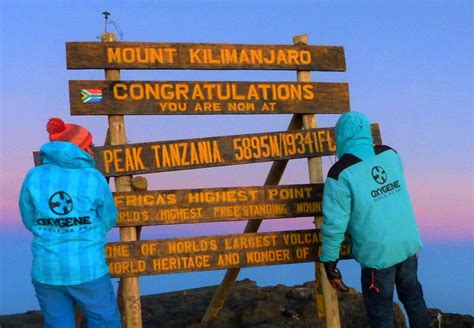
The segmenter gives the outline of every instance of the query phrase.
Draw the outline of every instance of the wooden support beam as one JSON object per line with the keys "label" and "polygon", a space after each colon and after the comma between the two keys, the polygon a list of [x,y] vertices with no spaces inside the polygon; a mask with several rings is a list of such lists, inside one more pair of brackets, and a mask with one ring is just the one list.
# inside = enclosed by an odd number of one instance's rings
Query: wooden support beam
{"label": "wooden support beam", "polygon": [[[123,305],[123,309],[121,309],[122,321],[122,326],[128,328],[142,328],[141,305],[140,294],[138,277],[129,277],[120,279],[120,286],[122,300],[118,303]],[[111,145],[121,145],[126,143],[125,123],[123,115],[108,115],[109,131],[109,140]],[[132,191],[131,180],[131,176],[122,176],[114,178],[116,191],[121,192],[125,192]],[[120,228],[120,241],[133,241],[137,240],[137,233],[135,227]],[[120,80],[120,70],[116,69],[105,69],[105,79],[111,81]],[[101,42],[116,42],[116,36],[112,33],[104,33],[101,37]]]}
{"label": "wooden support beam", "polygon": [[[210,304],[201,322],[207,323],[214,319],[222,308],[233,285],[240,271],[240,268],[232,268],[227,271]],[[288,160],[282,160],[278,161],[274,161],[265,181],[264,185],[275,185],[279,184],[288,163]],[[287,131],[302,129],[303,124],[301,115],[294,115],[288,127]],[[245,227],[244,233],[252,233],[257,232],[263,220],[250,220]]]}
{"label": "wooden support beam", "polygon": [[[330,285],[321,262],[316,262],[315,272],[316,274],[316,309],[319,317],[321,317],[323,306],[326,319],[326,324],[328,328],[340,328],[340,319],[338,301],[336,290]],[[308,158],[308,166],[310,183],[323,183],[324,181],[322,167],[322,161],[321,157],[314,157],[312,158]],[[311,129],[317,127],[316,117],[312,114],[303,115],[303,125],[304,129]],[[297,82],[310,82],[311,80],[310,71],[297,71]],[[308,35],[298,35],[293,38],[294,45],[308,45]],[[322,224],[322,218],[315,218],[316,229],[320,229]],[[324,302],[321,302],[320,292],[322,288],[323,298]]]}

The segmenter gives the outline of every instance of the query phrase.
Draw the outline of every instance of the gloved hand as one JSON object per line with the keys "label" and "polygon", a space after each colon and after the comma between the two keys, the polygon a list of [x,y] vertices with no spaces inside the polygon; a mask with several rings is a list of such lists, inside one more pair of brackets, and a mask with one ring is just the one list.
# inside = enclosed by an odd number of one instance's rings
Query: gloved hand
{"label": "gloved hand", "polygon": [[337,261],[333,261],[329,262],[324,262],[324,266],[327,277],[332,287],[341,292],[348,292],[349,290],[348,286],[345,285],[342,279],[342,276],[339,270],[336,266],[337,266]]}

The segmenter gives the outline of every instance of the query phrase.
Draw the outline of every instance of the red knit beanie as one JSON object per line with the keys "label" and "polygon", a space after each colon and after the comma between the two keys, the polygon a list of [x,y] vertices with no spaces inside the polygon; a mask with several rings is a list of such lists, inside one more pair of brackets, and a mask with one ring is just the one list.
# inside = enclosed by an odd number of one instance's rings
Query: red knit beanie
{"label": "red knit beanie", "polygon": [[91,144],[93,138],[91,133],[86,129],[78,125],[72,124],[65,124],[64,121],[59,118],[50,118],[47,124],[47,131],[49,134],[49,141],[64,141],[73,143],[85,151]]}

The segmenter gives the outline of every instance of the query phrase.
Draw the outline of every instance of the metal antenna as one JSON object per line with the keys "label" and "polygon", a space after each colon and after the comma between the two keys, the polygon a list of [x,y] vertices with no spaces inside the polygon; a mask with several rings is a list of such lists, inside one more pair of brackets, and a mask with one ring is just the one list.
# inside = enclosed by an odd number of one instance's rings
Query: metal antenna
{"label": "metal antenna", "polygon": [[119,41],[125,41],[124,36],[124,34],[120,28],[119,24],[112,20],[110,20],[109,24],[113,24],[117,32],[120,37]]}
{"label": "metal antenna", "polygon": [[108,17],[108,16],[112,15],[107,11],[105,11],[101,14],[103,14],[105,18],[105,33],[107,33]]}

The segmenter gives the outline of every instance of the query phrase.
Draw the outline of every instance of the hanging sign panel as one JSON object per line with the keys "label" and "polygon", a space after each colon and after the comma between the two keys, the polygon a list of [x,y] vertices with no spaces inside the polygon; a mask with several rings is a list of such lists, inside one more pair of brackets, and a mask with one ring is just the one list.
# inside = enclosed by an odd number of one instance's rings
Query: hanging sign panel
{"label": "hanging sign panel", "polygon": [[216,222],[255,219],[270,219],[315,216],[322,215],[321,207],[323,184],[304,184],[298,185],[263,186],[223,188],[129,192],[114,192],[114,199],[119,212],[117,219],[117,226],[123,226],[159,225]]}
{"label": "hanging sign panel", "polygon": [[312,114],[334,114],[346,112],[350,110],[348,83],[307,83],[285,82],[188,82],[166,81],[90,81],[69,81],[70,102],[72,115],[193,115],[226,114],[293,114],[297,113]]}
{"label": "hanging sign panel", "polygon": [[[335,154],[336,149],[334,135],[334,128],[319,128],[305,130],[239,135],[205,138],[141,143],[101,147],[95,147],[95,158],[97,168],[107,176],[119,176],[202,168],[272,161],[286,159],[290,159],[325,156]],[[381,138],[378,124],[372,124],[371,129],[375,144],[381,144]]]}
{"label": "hanging sign panel", "polygon": [[[214,270],[295,263],[313,262],[318,259],[321,249],[321,238],[320,231],[314,230],[306,230],[260,233],[254,233],[198,237],[110,243],[106,244],[106,254],[110,272],[113,277],[125,277],[160,274]],[[340,259],[350,259],[350,241],[346,238],[341,247]]]}
{"label": "hanging sign panel", "polygon": [[346,67],[343,47],[337,46],[291,45],[267,45],[233,44],[178,43],[117,42],[66,42],[67,69],[201,69],[218,70],[222,69],[249,70],[299,70],[322,71],[345,71]]}

